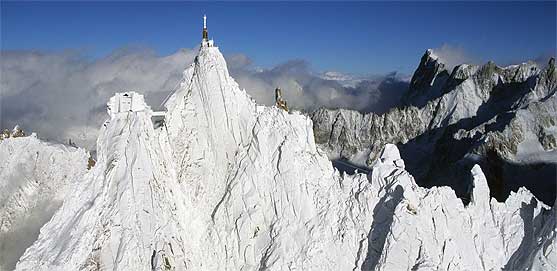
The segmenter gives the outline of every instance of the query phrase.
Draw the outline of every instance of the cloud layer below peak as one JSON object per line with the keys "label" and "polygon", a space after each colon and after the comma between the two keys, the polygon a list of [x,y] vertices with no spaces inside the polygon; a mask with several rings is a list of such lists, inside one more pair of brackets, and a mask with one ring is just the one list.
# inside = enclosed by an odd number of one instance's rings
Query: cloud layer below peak
{"label": "cloud layer below peak", "polygon": [[[106,118],[105,103],[115,92],[134,90],[145,94],[148,103],[155,109],[160,108],[160,104],[169,93],[174,89],[181,78],[182,72],[193,60],[198,49],[181,49],[171,55],[159,56],[152,50],[144,48],[124,48],[115,51],[105,57],[92,60],[79,51],[68,51],[51,53],[32,51],[2,51],[0,63],[0,84],[2,91],[0,98],[0,119],[2,128],[10,128],[17,124],[29,132],[37,132],[41,138],[62,142],[69,140],[89,149],[94,149],[98,128]],[[247,92],[259,103],[270,105],[274,104],[274,88],[281,87],[290,106],[301,110],[310,111],[322,106],[347,108],[368,112],[382,112],[396,104],[408,85],[408,77],[393,73],[385,75],[367,76],[358,76],[343,74],[338,72],[316,73],[311,70],[308,62],[301,60],[290,60],[271,68],[263,69],[253,67],[251,59],[242,53],[226,56],[230,73]]]}

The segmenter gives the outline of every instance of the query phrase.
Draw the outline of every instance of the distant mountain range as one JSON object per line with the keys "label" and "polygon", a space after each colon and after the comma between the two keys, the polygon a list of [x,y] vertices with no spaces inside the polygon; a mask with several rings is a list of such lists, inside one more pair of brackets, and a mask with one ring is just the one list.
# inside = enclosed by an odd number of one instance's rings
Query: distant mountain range
{"label": "distant mountain range", "polygon": [[342,109],[319,109],[312,114],[316,142],[326,150],[331,158],[343,158],[359,165],[371,165],[378,155],[383,145],[387,143],[397,144],[409,170],[417,179],[418,184],[428,187],[449,184],[465,202],[469,197],[470,187],[470,170],[475,163],[479,164],[486,175],[493,196],[501,201],[521,186],[525,186],[546,203],[551,205],[555,201],[557,174],[557,108],[556,95],[557,79],[555,61],[552,57],[544,68],[532,62],[504,67],[500,67],[491,62],[481,66],[461,64],[449,72],[431,50],[427,50],[422,57],[419,65],[412,77],[408,90],[401,99],[401,106],[394,108],[383,114],[363,113]]}

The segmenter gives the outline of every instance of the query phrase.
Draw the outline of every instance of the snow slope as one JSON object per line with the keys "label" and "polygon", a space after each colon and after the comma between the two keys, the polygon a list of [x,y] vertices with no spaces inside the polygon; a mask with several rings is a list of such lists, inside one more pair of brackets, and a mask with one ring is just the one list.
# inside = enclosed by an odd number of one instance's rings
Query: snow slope
{"label": "snow slope", "polygon": [[29,246],[37,239],[40,229],[54,214],[61,205],[65,195],[72,185],[86,173],[88,155],[85,150],[58,144],[52,144],[42,141],[33,134],[26,137],[14,137],[0,140],[0,270],[13,270],[18,259]]}
{"label": "snow slope", "polygon": [[[144,103],[135,110],[111,113],[98,140],[98,163],[69,196],[50,222],[43,227],[38,240],[24,253],[16,270],[257,270],[346,270],[361,269],[392,270],[393,267],[432,266],[440,269],[463,270],[504,267],[516,251],[525,251],[533,246],[545,248],[535,258],[554,266],[554,234],[544,222],[555,220],[548,208],[525,191],[503,203],[489,203],[487,184],[479,167],[474,168],[474,203],[465,207],[450,188],[423,189],[417,186],[412,176],[405,169],[396,146],[387,144],[373,167],[372,174],[340,175],[332,166],[326,155],[315,144],[311,119],[301,114],[255,104],[229,75],[224,58],[217,48],[204,43],[192,65],[186,70],[179,88],[165,104],[167,109],[165,125],[154,130],[151,120],[152,111]],[[420,233],[405,239],[391,238],[406,230]],[[523,236],[533,237],[542,236],[523,245]],[[430,223],[433,215],[444,227]],[[520,257],[516,264],[534,263]],[[523,207],[531,202],[536,202],[535,206]],[[529,215],[521,216],[522,207]]]}

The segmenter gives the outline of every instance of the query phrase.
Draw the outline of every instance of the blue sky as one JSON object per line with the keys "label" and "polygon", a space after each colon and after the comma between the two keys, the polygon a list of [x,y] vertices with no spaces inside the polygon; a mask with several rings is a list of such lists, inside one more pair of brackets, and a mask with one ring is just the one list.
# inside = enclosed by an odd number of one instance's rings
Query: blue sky
{"label": "blue sky", "polygon": [[180,48],[192,48],[201,40],[202,14],[207,14],[210,35],[225,54],[242,53],[251,58],[256,66],[269,67],[291,59],[306,59],[316,71],[332,70],[355,73],[383,73],[393,71],[412,73],[425,49],[448,45],[461,49],[467,56],[480,62],[493,60],[502,65],[555,54],[556,42],[556,1],[546,2],[432,2],[308,3],[267,2],[249,3],[127,2],[63,2],[1,3],[1,45],[3,50],[19,50],[26,49],[56,51],[67,49],[80,50],[90,57],[101,57],[119,48],[130,46],[152,47],[159,55],[171,54]]}

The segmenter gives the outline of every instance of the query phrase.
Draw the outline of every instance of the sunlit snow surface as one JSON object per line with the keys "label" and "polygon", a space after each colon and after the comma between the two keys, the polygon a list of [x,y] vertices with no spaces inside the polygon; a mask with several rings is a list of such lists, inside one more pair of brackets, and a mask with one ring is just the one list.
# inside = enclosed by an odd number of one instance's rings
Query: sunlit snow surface
{"label": "sunlit snow surface", "polygon": [[59,144],[52,144],[41,141],[34,134],[26,137],[9,138],[0,141],[0,270],[13,270],[18,259],[24,252],[38,237],[40,228],[49,221],[59,207],[72,184],[82,178],[86,171],[88,154],[84,150]]}
{"label": "sunlit snow surface", "polygon": [[334,170],[325,153],[316,147],[310,118],[295,112],[288,113],[278,108],[256,105],[229,75],[224,59],[217,47],[202,46],[194,63],[185,72],[180,87],[167,102],[166,124],[154,130],[151,118],[152,112],[147,105],[134,107],[142,110],[115,113],[105,122],[98,140],[96,166],[72,187],[62,206],[42,229],[37,241],[27,249],[17,265],[17,270],[349,270],[357,269],[396,270],[483,270],[537,266],[544,269],[553,269],[557,263],[555,245],[555,215],[549,207],[538,201],[525,189],[512,194],[505,203],[490,201],[486,179],[478,166],[473,168],[472,202],[466,208],[449,187],[419,188],[405,168],[396,146],[388,144],[373,165],[371,174],[343,175]]}

